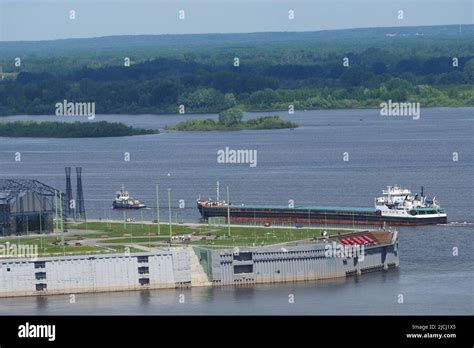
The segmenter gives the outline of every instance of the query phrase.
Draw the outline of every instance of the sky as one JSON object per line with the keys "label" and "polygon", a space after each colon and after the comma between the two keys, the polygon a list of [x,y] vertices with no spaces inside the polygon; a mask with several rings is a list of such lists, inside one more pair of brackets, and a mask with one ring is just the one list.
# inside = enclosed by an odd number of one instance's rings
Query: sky
{"label": "sky", "polygon": [[[309,31],[369,27],[406,26],[455,24],[472,24],[474,16],[474,0],[0,0],[0,41],[39,40],[95,37],[115,35],[167,34],[218,33],[262,32],[271,31]],[[185,19],[179,19],[179,10],[184,10]],[[294,11],[294,19],[288,19],[290,9]],[[70,19],[70,10],[75,10],[75,19]],[[403,10],[403,19],[398,19],[400,10]]]}

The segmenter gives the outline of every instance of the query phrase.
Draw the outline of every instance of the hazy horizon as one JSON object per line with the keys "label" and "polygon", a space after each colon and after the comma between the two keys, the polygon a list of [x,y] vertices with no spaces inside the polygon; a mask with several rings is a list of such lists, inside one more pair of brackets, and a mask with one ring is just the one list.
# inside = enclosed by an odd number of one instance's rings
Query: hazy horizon
{"label": "hazy horizon", "polygon": [[[0,0],[1,22],[0,41],[35,41],[129,35],[208,34],[227,34],[277,32],[307,32],[333,30],[372,28],[450,25],[473,25],[472,0],[389,0],[382,2],[375,0],[260,0],[256,1],[214,0],[199,1],[195,0],[172,1],[168,0],[100,0],[95,2],[91,0],[84,0],[79,3],[69,0],[17,0]],[[75,10],[75,19],[69,19],[69,10]],[[185,19],[179,19],[179,10],[184,10]],[[289,10],[294,10],[294,19],[289,19]],[[403,19],[399,19],[399,10],[403,10]]]}
{"label": "hazy horizon", "polygon": [[254,32],[214,32],[192,33],[176,33],[154,34],[119,34],[99,36],[83,37],[78,37],[54,39],[34,40],[13,40],[9,41],[5,40],[0,40],[0,42],[12,42],[10,43],[31,42],[56,41],[65,40],[97,39],[101,38],[122,37],[129,36],[133,37],[146,36],[173,36],[175,35],[180,36],[203,35],[228,35],[263,34],[267,33],[269,34],[276,33],[274,34],[295,33],[309,33],[338,31],[355,30],[393,28],[435,27],[440,26],[474,26],[474,24],[450,24],[434,25],[412,26],[397,26],[375,27],[357,27],[351,28],[329,29],[298,31],[268,31],[264,32],[260,31]]}

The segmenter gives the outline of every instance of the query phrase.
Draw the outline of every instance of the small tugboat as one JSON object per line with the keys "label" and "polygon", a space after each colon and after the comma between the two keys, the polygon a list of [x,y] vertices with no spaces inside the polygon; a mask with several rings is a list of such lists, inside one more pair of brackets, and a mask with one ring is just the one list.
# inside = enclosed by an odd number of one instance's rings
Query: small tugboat
{"label": "small tugboat", "polygon": [[114,201],[113,202],[113,208],[116,209],[137,209],[146,208],[146,205],[145,205],[138,200],[134,199],[130,197],[128,191],[126,191],[122,186],[121,190],[116,192],[116,197]]}

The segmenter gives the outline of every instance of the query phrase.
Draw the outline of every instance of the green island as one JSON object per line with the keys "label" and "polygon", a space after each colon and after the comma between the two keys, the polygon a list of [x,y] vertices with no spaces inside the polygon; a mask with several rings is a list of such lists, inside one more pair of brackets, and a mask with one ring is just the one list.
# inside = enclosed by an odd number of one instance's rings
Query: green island
{"label": "green island", "polygon": [[169,125],[165,127],[166,130],[183,131],[229,131],[246,130],[269,129],[276,129],[295,128],[299,126],[296,123],[281,119],[278,115],[262,117],[245,121],[243,121],[243,112],[237,108],[232,108],[219,113],[219,117],[217,122],[212,119],[198,120],[192,119],[181,122],[174,125]]}
{"label": "green island", "polygon": [[113,123],[104,121],[94,122],[81,122],[77,121],[72,123],[66,122],[46,121],[42,122],[28,121],[15,121],[13,122],[0,122],[0,137],[24,137],[47,138],[63,138],[116,137],[140,135],[157,134],[158,130],[151,130],[131,127],[121,123]]}

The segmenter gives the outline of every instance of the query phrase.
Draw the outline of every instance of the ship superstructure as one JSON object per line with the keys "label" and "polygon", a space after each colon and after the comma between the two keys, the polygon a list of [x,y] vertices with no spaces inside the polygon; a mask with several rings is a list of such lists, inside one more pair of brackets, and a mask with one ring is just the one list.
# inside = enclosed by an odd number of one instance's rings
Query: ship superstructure
{"label": "ship superstructure", "polygon": [[435,218],[442,216],[446,217],[446,214],[435,197],[431,200],[428,200],[421,188],[421,194],[414,194],[408,189],[396,186],[387,186],[387,190],[383,190],[383,196],[376,198],[375,205],[376,210],[380,211],[382,216],[397,216],[414,217],[424,219],[432,217]]}
{"label": "ship superstructure", "polygon": [[144,208],[147,206],[138,200],[131,197],[130,196],[128,192],[122,186],[121,190],[116,192],[115,199],[113,202],[113,208],[116,209],[139,209]]}

